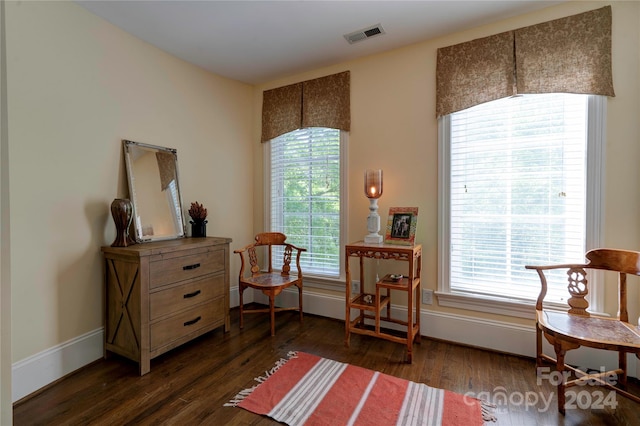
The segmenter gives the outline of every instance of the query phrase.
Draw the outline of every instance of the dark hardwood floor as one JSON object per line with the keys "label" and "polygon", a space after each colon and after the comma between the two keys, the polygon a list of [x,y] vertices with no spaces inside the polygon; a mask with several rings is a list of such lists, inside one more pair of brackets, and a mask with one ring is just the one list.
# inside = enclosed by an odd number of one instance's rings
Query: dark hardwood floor
{"label": "dark hardwood floor", "polygon": [[[495,425],[640,425],[640,405],[615,394],[616,409],[568,409],[565,417],[557,412],[555,393],[556,388],[546,381],[537,384],[535,362],[531,359],[492,352],[423,338],[421,343],[414,345],[414,360],[412,364],[404,363],[404,345],[360,335],[352,335],[350,348],[344,347],[344,322],[306,314],[302,326],[292,312],[277,313],[276,336],[271,338],[267,314],[246,315],[244,331],[239,330],[237,308],[232,313],[232,330],[225,334],[220,328],[151,361],[151,373],[141,377],[137,375],[137,366],[131,361],[115,356],[91,364],[50,386],[15,403],[13,416],[15,425],[113,425],[136,424],[223,425],[275,425],[279,423],[239,408],[223,406],[241,390],[255,385],[254,377],[261,375],[292,350],[303,351],[463,394],[469,392],[497,403]],[[585,386],[575,404],[597,403],[597,387]],[[543,401],[553,395],[548,408]],[[506,404],[498,397],[502,394],[507,396]],[[633,390],[638,392],[638,384],[634,381]]]}

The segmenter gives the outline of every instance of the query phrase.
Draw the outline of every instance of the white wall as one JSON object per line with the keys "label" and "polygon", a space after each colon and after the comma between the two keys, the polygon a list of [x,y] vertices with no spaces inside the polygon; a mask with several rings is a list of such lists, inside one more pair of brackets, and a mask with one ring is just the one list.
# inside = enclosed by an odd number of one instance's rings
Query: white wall
{"label": "white wall", "polygon": [[10,246],[8,193],[9,195],[8,138],[8,119],[6,99],[7,84],[6,65],[6,53],[5,8],[4,2],[0,2],[0,424],[11,424],[12,415],[11,406],[11,388],[12,384],[11,369],[11,297],[9,260]]}
{"label": "white wall", "polygon": [[[175,58],[127,34],[72,2],[10,2],[6,3],[8,106],[9,193],[2,199],[11,203],[10,281],[12,309],[12,359],[15,379],[52,351],[60,356],[60,362],[46,362],[43,374],[68,372],[71,342],[89,342],[89,348],[76,362],[85,363],[102,355],[100,332],[103,325],[103,266],[99,247],[111,244],[116,234],[109,207],[113,198],[128,196],[121,140],[128,139],[177,149],[185,211],[192,200],[201,202],[209,211],[208,235],[229,237],[243,244],[252,238],[252,173],[252,86],[216,76]],[[14,382],[14,400],[24,396],[24,387]],[[237,270],[235,258],[231,267]]]}

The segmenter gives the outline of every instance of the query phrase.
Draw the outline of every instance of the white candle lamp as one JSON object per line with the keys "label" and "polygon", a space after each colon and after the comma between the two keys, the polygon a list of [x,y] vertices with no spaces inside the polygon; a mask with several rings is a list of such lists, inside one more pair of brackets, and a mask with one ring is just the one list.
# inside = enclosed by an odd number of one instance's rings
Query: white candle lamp
{"label": "white candle lamp", "polygon": [[367,218],[367,229],[369,233],[364,239],[364,243],[382,243],[383,237],[378,234],[380,227],[380,218],[377,211],[378,209],[377,200],[382,195],[383,187],[382,170],[366,170],[364,177],[364,192],[370,202],[369,210],[370,212]]}

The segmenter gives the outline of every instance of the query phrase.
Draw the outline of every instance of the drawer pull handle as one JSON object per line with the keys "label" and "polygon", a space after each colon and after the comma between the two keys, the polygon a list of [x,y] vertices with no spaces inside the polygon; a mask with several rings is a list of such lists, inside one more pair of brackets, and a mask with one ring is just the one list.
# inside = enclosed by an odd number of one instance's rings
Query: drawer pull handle
{"label": "drawer pull handle", "polygon": [[191,265],[183,266],[183,270],[189,270],[196,269],[200,267],[200,263],[196,263]]}
{"label": "drawer pull handle", "polygon": [[191,293],[185,294],[184,293],[183,298],[185,298],[185,299],[194,297],[200,294],[201,292],[201,290],[197,290]]}
{"label": "drawer pull handle", "polygon": [[201,316],[198,316],[198,317],[192,320],[185,322],[184,321],[184,326],[189,326],[194,324],[201,320]]}

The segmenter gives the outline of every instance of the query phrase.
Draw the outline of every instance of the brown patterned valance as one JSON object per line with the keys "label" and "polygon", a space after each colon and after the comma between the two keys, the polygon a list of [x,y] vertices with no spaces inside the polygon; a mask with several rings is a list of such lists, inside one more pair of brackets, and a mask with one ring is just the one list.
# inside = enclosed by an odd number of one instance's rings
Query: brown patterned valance
{"label": "brown patterned valance", "polygon": [[303,82],[303,96],[302,127],[326,127],[344,130],[350,130],[350,72],[345,72]]}
{"label": "brown patterned valance", "polygon": [[340,73],[274,89],[268,90],[263,92],[262,132],[261,141],[264,142],[291,131],[306,127],[328,127],[349,131],[350,127],[350,71]]}
{"label": "brown patterned valance", "polygon": [[438,49],[436,77],[436,112],[437,118],[478,104],[520,93],[581,93],[614,96],[611,63],[611,7],[607,6],[596,10],[456,45]]}
{"label": "brown patterned valance", "polygon": [[290,85],[270,90],[264,91],[263,96],[262,121],[262,141],[264,142],[278,136],[300,128],[302,120],[302,83]]}
{"label": "brown patterned valance", "polygon": [[516,30],[515,35],[516,77],[518,93],[576,93],[615,96],[613,88],[611,54],[611,6],[596,10]]}
{"label": "brown patterned valance", "polygon": [[438,117],[452,112],[458,111],[486,102],[514,95],[515,91],[514,59],[513,50],[514,36],[511,31],[439,49],[437,53],[437,103],[436,108]]}

